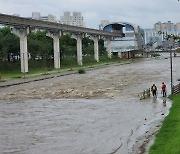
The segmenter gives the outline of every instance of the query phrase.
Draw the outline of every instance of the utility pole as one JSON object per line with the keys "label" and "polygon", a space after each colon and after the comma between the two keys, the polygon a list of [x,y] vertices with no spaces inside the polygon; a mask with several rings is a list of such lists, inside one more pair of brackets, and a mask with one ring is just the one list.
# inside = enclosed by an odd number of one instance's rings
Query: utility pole
{"label": "utility pole", "polygon": [[170,51],[170,62],[171,76],[171,94],[173,94],[173,77],[172,66],[173,68],[172,63],[172,49],[174,41],[173,38],[171,38],[169,39]]}

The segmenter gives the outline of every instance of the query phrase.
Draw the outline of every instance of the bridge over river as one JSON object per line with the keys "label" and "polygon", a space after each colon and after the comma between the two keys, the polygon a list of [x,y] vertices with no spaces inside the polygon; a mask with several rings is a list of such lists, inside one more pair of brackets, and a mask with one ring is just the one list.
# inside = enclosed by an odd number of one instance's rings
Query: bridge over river
{"label": "bridge over river", "polygon": [[[83,58],[82,45],[82,39],[87,36],[94,41],[94,58],[98,63],[99,61],[99,48],[98,43],[99,39],[104,39],[106,42],[108,57],[111,58],[112,52],[112,41],[116,38],[120,38],[124,37],[124,32],[123,34],[122,28],[124,27],[124,23],[119,23],[112,27],[110,31],[106,31],[88,28],[73,26],[58,23],[43,21],[32,19],[14,16],[4,14],[0,14],[0,24],[4,25],[8,25],[12,27],[12,33],[20,37],[20,48],[21,72],[28,72],[28,57],[27,40],[28,34],[38,29],[42,29],[47,31],[46,36],[51,37],[53,40],[54,56],[54,68],[60,68],[60,45],[59,40],[61,36],[67,34],[65,33],[70,33],[72,34],[72,38],[76,39],[77,43],[77,62],[79,65],[83,65],[82,56]],[[136,39],[140,40],[141,36],[136,28],[133,28],[133,33],[135,33]],[[128,52],[123,53],[123,57],[131,57],[129,50]],[[138,44],[143,41],[138,41],[137,42]]]}
{"label": "bridge over river", "polygon": [[109,44],[109,51],[107,52],[111,52],[111,44],[110,40],[111,40],[115,37],[122,37],[123,35],[121,31],[117,32],[107,32],[100,30],[74,26],[57,23],[51,22],[43,21],[32,19],[14,16],[4,14],[0,14],[0,24],[12,26],[12,33],[20,37],[20,47],[21,67],[21,72],[28,72],[28,56],[27,41],[27,37],[29,33],[35,30],[39,29],[43,29],[47,31],[47,36],[52,38],[53,40],[54,52],[54,67],[56,68],[60,68],[60,49],[59,38],[63,35],[64,35],[68,32],[72,33],[72,38],[76,39],[77,41],[77,61],[79,65],[82,65],[82,40],[85,36],[89,36],[94,42],[94,57],[97,62],[99,61],[99,55],[98,40],[101,38],[108,40]]}

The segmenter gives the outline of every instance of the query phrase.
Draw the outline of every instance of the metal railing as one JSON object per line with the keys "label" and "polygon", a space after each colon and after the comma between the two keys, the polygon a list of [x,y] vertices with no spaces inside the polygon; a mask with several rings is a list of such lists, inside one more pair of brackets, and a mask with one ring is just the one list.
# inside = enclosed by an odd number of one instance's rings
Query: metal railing
{"label": "metal railing", "polygon": [[173,90],[173,94],[179,94],[180,92],[180,83],[176,85],[173,85],[172,90]]}
{"label": "metal railing", "polygon": [[150,88],[147,89],[140,93],[138,95],[140,99],[140,100],[145,99],[149,97],[150,97]]}

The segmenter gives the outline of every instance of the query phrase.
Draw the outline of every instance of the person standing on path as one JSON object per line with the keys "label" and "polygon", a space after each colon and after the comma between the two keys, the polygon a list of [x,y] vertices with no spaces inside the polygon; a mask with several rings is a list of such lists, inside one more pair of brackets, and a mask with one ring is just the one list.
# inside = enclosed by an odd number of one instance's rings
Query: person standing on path
{"label": "person standing on path", "polygon": [[164,98],[165,96],[166,98],[166,85],[163,81],[162,83],[162,86],[161,87],[162,91],[161,92]]}
{"label": "person standing on path", "polygon": [[151,88],[152,94],[154,98],[157,98],[157,88],[155,84],[153,84]]}

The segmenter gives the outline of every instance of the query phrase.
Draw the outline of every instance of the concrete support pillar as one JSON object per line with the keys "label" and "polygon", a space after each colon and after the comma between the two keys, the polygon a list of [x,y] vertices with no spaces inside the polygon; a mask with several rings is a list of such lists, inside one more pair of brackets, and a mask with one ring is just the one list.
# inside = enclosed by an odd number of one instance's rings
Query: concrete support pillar
{"label": "concrete support pillar", "polygon": [[129,57],[129,53],[127,52],[125,52],[126,58],[127,60]]}
{"label": "concrete support pillar", "polygon": [[122,52],[118,52],[118,57],[121,58],[122,58]]}
{"label": "concrete support pillar", "polygon": [[98,36],[90,36],[90,39],[94,41],[94,57],[97,62],[99,62],[99,46],[98,42],[100,37]]}
{"label": "concrete support pillar", "polygon": [[77,61],[78,65],[81,65],[81,67],[83,63],[82,62],[82,40],[83,36],[80,34],[72,34],[72,38],[76,39],[77,43]]}
{"label": "concrete support pillar", "polygon": [[111,60],[112,56],[112,47],[111,40],[109,38],[107,41],[107,46],[108,58],[110,58]]}
{"label": "concrete support pillar", "polygon": [[128,59],[133,58],[131,56],[131,52],[129,50],[128,52]]}
{"label": "concrete support pillar", "polygon": [[120,55],[121,58],[123,58],[123,52],[121,52]]}
{"label": "concrete support pillar", "polygon": [[123,51],[121,54],[123,59],[125,59],[125,55]]}
{"label": "concrete support pillar", "polygon": [[20,40],[20,50],[21,66],[21,72],[24,73],[28,72],[28,58],[27,43],[27,36],[29,33],[29,28],[17,28],[13,27],[11,32],[16,35],[19,36]]}
{"label": "concrete support pillar", "polygon": [[60,49],[59,38],[60,38],[62,33],[60,32],[62,31],[54,32],[49,31],[46,35],[47,36],[53,38],[53,42],[54,54],[54,68],[60,68]]}

